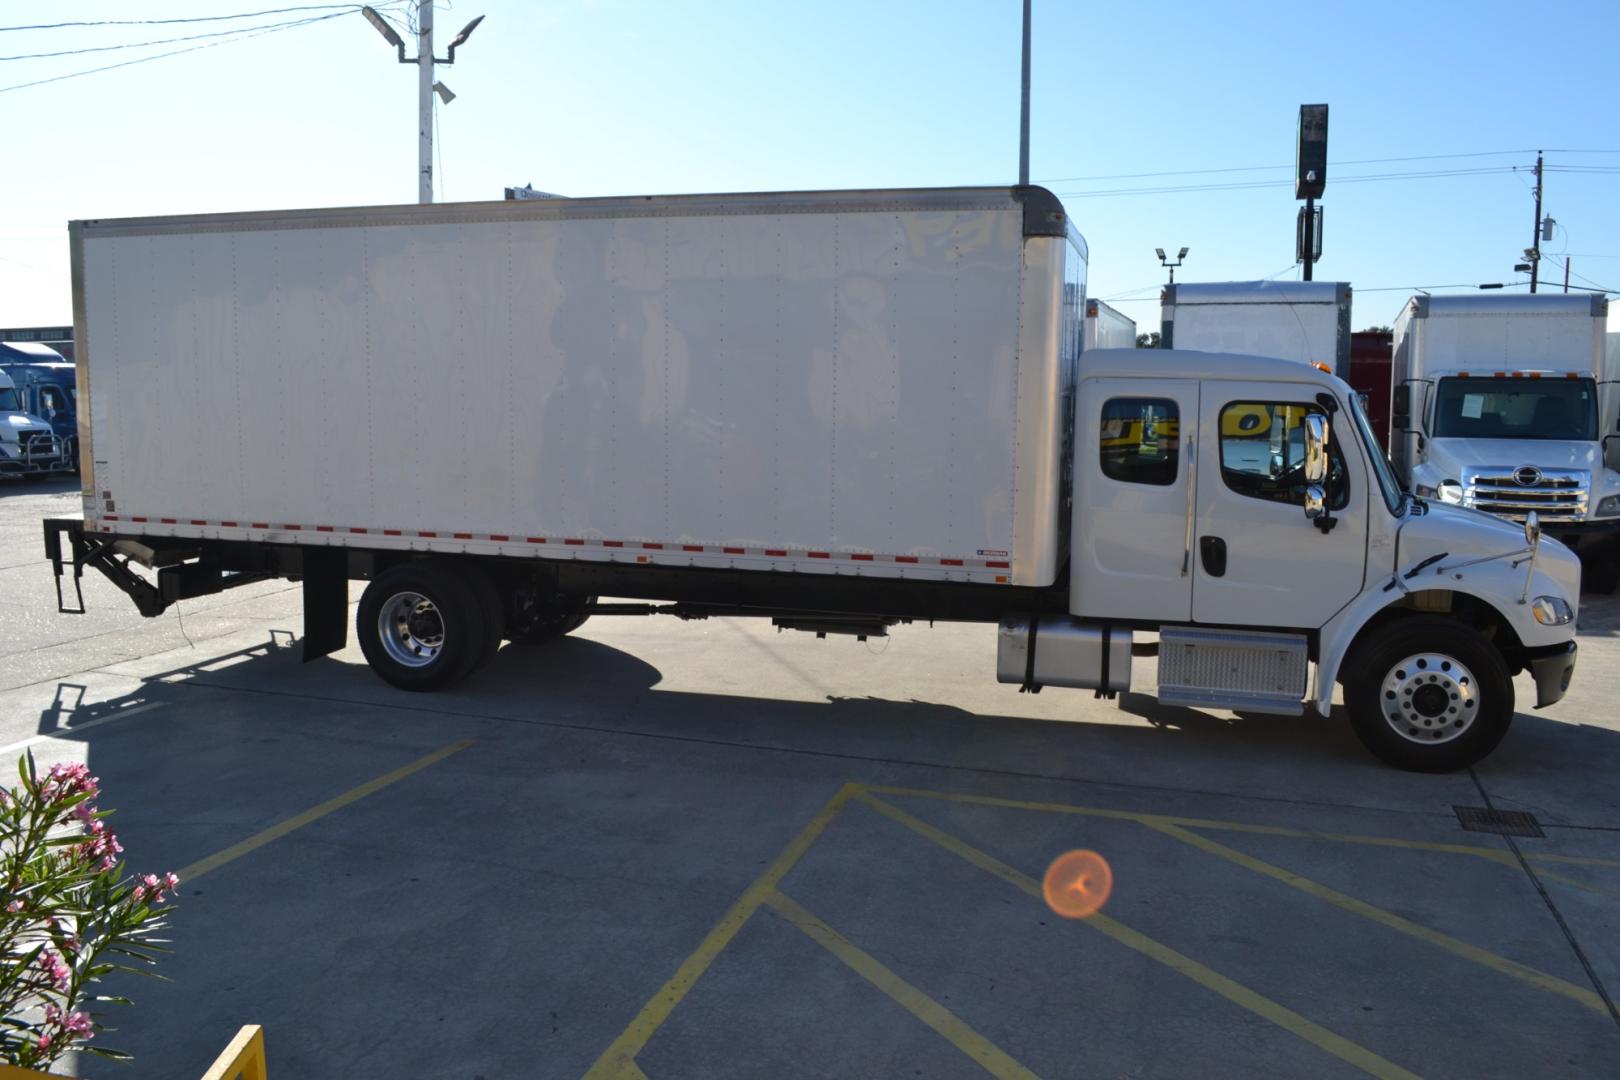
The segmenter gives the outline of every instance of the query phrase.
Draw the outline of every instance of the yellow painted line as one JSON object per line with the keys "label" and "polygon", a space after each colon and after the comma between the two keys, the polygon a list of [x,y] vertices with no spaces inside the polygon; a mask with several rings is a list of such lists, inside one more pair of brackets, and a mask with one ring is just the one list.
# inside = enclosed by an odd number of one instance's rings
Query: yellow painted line
{"label": "yellow painted line", "polygon": [[[1416,1080],[1415,1074],[1212,969],[1100,912],[1082,921],[1087,926],[1164,965],[1244,1009],[1271,1022],[1299,1038],[1381,1080]],[[1041,885],[1036,880],[967,843],[883,801],[863,793],[857,797],[872,808],[970,863],[1044,902]]]}
{"label": "yellow painted line", "polygon": [[635,1057],[716,958],[776,888],[861,786],[847,782],[795,837],[757,880],[750,885],[670,978],[643,1007],[629,1025],[602,1054],[585,1075],[586,1080],[617,1080],[626,1076],[635,1077]]}
{"label": "yellow painted line", "polygon": [[1536,872],[1537,877],[1544,881],[1553,881],[1576,888],[1613,899],[1620,899],[1620,892],[1585,882],[1566,875],[1538,868]]}
{"label": "yellow painted line", "polygon": [[181,869],[178,874],[182,881],[190,882],[336,811],[353,804],[450,756],[473,745],[473,740],[461,740],[433,752],[406,765],[377,777]]}
{"label": "yellow painted line", "polygon": [[1608,1007],[1596,993],[1392,913],[1287,870],[1221,844],[1168,821],[1145,818],[1143,824],[1177,840],[1255,872],[1267,876],[1343,909],[1538,988],[1566,997],[1605,1015],[1609,1015]]}
{"label": "yellow painted line", "polygon": [[[997,807],[1139,822],[1165,822],[1189,828],[1288,837],[1360,845],[1476,856],[1516,869],[1519,863],[1511,851],[1483,846],[1360,835],[1322,832],[1292,827],[1186,817],[1076,805],[1007,799],[959,793],[874,785],[866,789],[873,793]],[[1620,860],[1526,852],[1526,857],[1533,860],[1597,866],[1620,867]]]}
{"label": "yellow painted line", "polygon": [[813,914],[780,892],[773,892],[764,900],[767,905],[922,1022],[946,1039],[998,1080],[1038,1080],[1037,1076],[922,991],[906,981]]}

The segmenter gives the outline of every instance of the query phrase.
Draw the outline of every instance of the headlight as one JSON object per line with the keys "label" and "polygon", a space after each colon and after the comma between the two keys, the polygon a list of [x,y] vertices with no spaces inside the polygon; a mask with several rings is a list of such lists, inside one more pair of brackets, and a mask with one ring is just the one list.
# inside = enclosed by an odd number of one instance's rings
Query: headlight
{"label": "headlight", "polygon": [[1560,597],[1543,595],[1535,598],[1530,606],[1538,623],[1548,626],[1562,626],[1573,620],[1573,612],[1567,601]]}
{"label": "headlight", "polygon": [[1611,495],[1600,500],[1594,512],[1595,517],[1606,517],[1620,515],[1620,495]]}

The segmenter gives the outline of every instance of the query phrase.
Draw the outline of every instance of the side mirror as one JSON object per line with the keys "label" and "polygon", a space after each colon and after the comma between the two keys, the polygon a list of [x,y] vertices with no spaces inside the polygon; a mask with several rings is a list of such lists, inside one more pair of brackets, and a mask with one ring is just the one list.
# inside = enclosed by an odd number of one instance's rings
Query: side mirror
{"label": "side mirror", "polygon": [[1308,413],[1304,418],[1304,479],[1308,485],[1320,485],[1328,478],[1328,451],[1329,429],[1326,416],[1319,413]]}
{"label": "side mirror", "polygon": [[1326,514],[1325,495],[1323,488],[1317,484],[1312,483],[1306,487],[1304,495],[1304,513],[1307,519],[1313,522],[1322,520]]}
{"label": "side mirror", "polygon": [[1392,395],[1391,409],[1392,413],[1392,428],[1404,430],[1411,428],[1410,411],[1410,385],[1403,384],[1394,388]]}
{"label": "side mirror", "polygon": [[1527,515],[1524,525],[1525,538],[1528,545],[1533,549],[1538,546],[1542,534],[1537,511],[1531,510]]}

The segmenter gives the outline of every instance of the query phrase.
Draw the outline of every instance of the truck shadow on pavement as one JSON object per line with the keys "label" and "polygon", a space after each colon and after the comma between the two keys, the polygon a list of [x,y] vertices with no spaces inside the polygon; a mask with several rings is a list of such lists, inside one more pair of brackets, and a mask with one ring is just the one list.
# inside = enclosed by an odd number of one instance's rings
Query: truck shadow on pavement
{"label": "truck shadow on pavement", "polygon": [[43,479],[30,479],[21,477],[9,476],[0,478],[0,499],[13,496],[36,495],[60,495],[76,493],[81,486],[78,476],[53,476]]}
{"label": "truck shadow on pavement", "polygon": [[[303,664],[296,638],[277,630],[271,640],[147,676],[138,691],[85,706],[82,684],[59,682],[55,699],[38,717],[40,734],[86,742],[86,751],[123,728],[111,722],[138,712],[194,711],[205,705],[191,696],[205,691],[216,726],[251,739],[270,733],[292,737],[332,721],[355,737],[370,737],[399,717],[430,726],[442,716],[447,738],[462,720],[529,730],[560,729],[888,763],[1015,774],[1053,780],[1244,791],[1251,787],[1282,797],[1355,801],[1363,788],[1419,793],[1433,778],[1391,770],[1371,757],[1355,738],[1339,708],[1327,719],[1311,710],[1298,717],[1219,713],[1162,705],[1146,693],[1124,693],[1115,704],[1095,702],[1089,692],[1051,690],[1075,704],[1061,719],[991,713],[933,700],[827,693],[818,699],[761,697],[666,687],[659,668],[617,647],[575,636],[537,648],[506,645],[486,668],[459,687],[429,695],[394,690],[349,656]],[[1478,768],[1494,778],[1562,776],[1570,785],[1607,789],[1603,778],[1620,774],[1620,731],[1562,719],[1556,706],[1548,713],[1519,710],[1504,744]],[[1620,809],[1620,793],[1599,800],[1604,809]],[[1529,689],[1520,679],[1521,705]]]}

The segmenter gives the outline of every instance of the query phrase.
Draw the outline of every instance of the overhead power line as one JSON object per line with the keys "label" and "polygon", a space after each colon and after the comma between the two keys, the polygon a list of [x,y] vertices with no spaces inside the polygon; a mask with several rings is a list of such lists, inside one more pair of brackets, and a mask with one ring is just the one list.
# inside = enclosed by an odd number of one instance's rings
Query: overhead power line
{"label": "overhead power line", "polygon": [[269,24],[256,27],[211,31],[206,33],[128,43],[10,56],[0,56],[0,62],[50,58],[137,48],[143,48],[183,42],[233,36],[250,33],[254,30],[267,30],[305,24],[309,20],[301,19]]}
{"label": "overhead power line", "polygon": [[256,28],[244,29],[233,36],[139,58],[8,86],[0,87],[0,93],[4,93],[146,63],[183,54],[216,47],[312,24],[349,14],[359,9],[354,6],[344,5],[344,10],[325,15],[315,16]]}
{"label": "overhead power line", "polygon": [[[1255,166],[1157,172],[1050,178],[1042,183],[1092,182],[1090,181],[1201,175],[1225,173],[1285,170],[1295,168],[1292,164]],[[1496,156],[1510,156],[1534,153],[1534,150],[1506,150],[1498,151],[1350,160],[1330,162],[1330,166],[1337,167],[1356,165]]]}
{"label": "overhead power line", "polygon": [[[1177,185],[1153,187],[1099,189],[1057,192],[1062,198],[1081,198],[1259,189],[1293,185],[1292,179],[1256,180],[1209,184]],[[1335,184],[1496,174],[1508,174],[1511,170],[1510,165],[1472,168],[1372,174],[1333,178]]]}
{"label": "overhead power line", "polygon": [[76,27],[163,25],[228,21],[299,12],[336,9],[357,10],[363,5],[353,4],[319,4],[213,16],[181,18],[130,20],[104,20],[82,21],[0,27],[0,32],[54,29]]}

